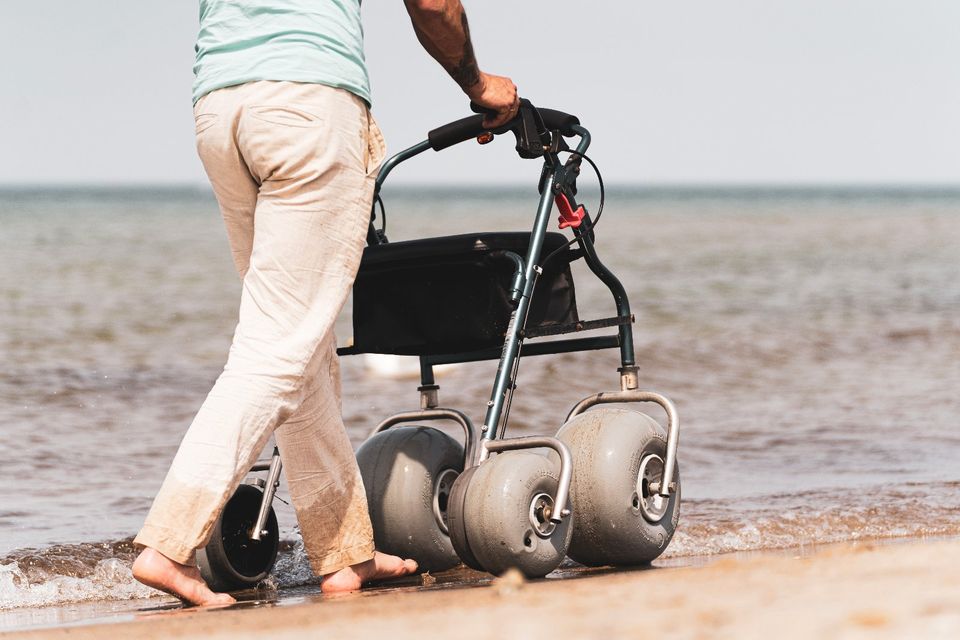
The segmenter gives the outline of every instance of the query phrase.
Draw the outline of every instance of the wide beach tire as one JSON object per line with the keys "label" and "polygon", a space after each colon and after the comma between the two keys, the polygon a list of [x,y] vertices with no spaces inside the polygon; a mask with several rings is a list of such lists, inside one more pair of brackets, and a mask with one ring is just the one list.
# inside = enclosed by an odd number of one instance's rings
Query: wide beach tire
{"label": "wide beach tire", "polygon": [[203,578],[214,591],[231,591],[252,587],[267,578],[275,562],[279,545],[279,528],[274,509],[270,507],[265,528],[267,532],[259,541],[252,540],[249,535],[258,515],[264,493],[257,487],[243,484],[239,486],[233,496],[229,499],[215,525],[210,540],[207,545],[197,551],[197,563]]}
{"label": "wide beach tire", "polygon": [[560,429],[556,436],[570,448],[574,464],[571,497],[575,520],[569,555],[573,560],[588,566],[629,566],[649,563],[666,549],[674,534],[679,520],[681,499],[679,465],[675,469],[673,480],[675,488],[667,500],[649,490],[649,484],[662,481],[663,461],[666,451],[666,432],[654,419],[642,413],[616,407],[603,407],[576,416]]}
{"label": "wide beach tire", "polygon": [[470,547],[467,537],[466,523],[464,519],[464,507],[466,503],[467,490],[471,480],[478,467],[474,466],[467,469],[457,478],[451,491],[448,510],[448,527],[450,539],[454,549],[460,559],[467,567],[480,571],[484,570],[475,557]]}
{"label": "wide beach tire", "polygon": [[357,460],[363,479],[377,549],[382,552],[416,560],[421,571],[442,571],[460,564],[447,531],[447,511],[451,489],[463,467],[464,454],[462,445],[444,432],[425,426],[397,426],[376,434],[361,445],[357,452]]}
{"label": "wide beach tire", "polygon": [[566,555],[572,532],[570,515],[556,525],[549,520],[558,484],[558,465],[546,456],[526,451],[513,451],[499,454],[478,466],[469,480],[463,505],[463,521],[470,550],[479,567],[498,576],[510,568],[516,568],[528,578],[538,578],[546,575],[558,567]]}

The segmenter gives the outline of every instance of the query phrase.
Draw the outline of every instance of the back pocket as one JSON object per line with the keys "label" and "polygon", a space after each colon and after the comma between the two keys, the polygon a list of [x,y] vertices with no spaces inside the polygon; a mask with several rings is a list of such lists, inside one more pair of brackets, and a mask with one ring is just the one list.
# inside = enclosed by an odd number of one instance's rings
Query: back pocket
{"label": "back pocket", "polygon": [[284,126],[303,127],[312,127],[320,124],[323,120],[316,115],[300,108],[286,105],[258,105],[247,108],[250,116],[259,120],[273,124]]}
{"label": "back pocket", "polygon": [[198,135],[215,124],[218,118],[217,114],[206,113],[195,114],[195,133]]}

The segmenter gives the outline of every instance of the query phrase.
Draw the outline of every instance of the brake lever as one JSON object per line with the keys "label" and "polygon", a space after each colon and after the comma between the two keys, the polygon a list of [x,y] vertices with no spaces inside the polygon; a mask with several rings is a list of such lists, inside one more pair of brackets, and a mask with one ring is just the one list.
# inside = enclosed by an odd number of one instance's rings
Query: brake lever
{"label": "brake lever", "polygon": [[[513,131],[516,139],[515,149],[520,157],[526,159],[535,159],[544,155],[545,147],[550,147],[552,138],[550,132],[546,130],[544,123],[535,108],[529,100],[521,98],[518,114],[515,118],[496,129],[490,130],[495,134],[503,133],[509,130]],[[481,106],[471,101],[470,107],[473,112],[487,116],[496,115],[496,111]]]}
{"label": "brake lever", "polygon": [[518,125],[514,130],[516,138],[516,151],[521,158],[528,159],[534,159],[543,156],[544,152],[544,147],[533,112],[532,107],[527,107],[521,106],[519,114],[519,121]]}
{"label": "brake lever", "polygon": [[564,165],[564,168],[567,175],[567,186],[573,196],[577,195],[577,180],[581,172],[582,158],[579,154],[573,153],[567,160]]}

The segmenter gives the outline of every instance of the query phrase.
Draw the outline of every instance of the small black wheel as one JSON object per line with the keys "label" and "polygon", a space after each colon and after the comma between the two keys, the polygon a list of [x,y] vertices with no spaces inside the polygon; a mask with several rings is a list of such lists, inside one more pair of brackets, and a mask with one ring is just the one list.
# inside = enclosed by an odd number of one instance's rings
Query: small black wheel
{"label": "small black wheel", "polygon": [[499,454],[478,466],[469,481],[463,506],[463,519],[469,548],[480,567],[496,576],[514,567],[529,578],[539,578],[556,569],[565,557],[572,533],[571,516],[566,516],[559,524],[550,520],[556,509],[553,499],[558,485],[557,465],[546,456],[526,451],[513,451]]}
{"label": "small black wheel", "polygon": [[376,546],[379,551],[416,560],[422,571],[443,571],[457,565],[459,561],[448,534],[448,506],[452,488],[463,468],[463,447],[450,436],[434,428],[421,426],[398,426],[379,432],[362,444],[357,453],[357,460],[364,482]]}
{"label": "small black wheel", "polygon": [[250,534],[258,515],[264,493],[255,486],[243,484],[239,486],[226,505],[215,525],[209,543],[197,552],[197,563],[203,578],[214,591],[229,591],[253,587],[268,576],[275,562],[279,545],[279,529],[274,509],[270,507],[265,527],[266,532],[259,541],[251,539]]}
{"label": "small black wheel", "polygon": [[603,407],[576,416],[560,429],[556,436],[570,448],[574,463],[571,501],[576,518],[569,554],[572,559],[587,566],[636,565],[649,563],[664,551],[674,535],[679,520],[681,499],[679,465],[675,469],[673,479],[674,487],[669,498],[664,498],[650,488],[662,482],[663,462],[666,451],[666,432],[654,419],[642,413],[621,408]]}

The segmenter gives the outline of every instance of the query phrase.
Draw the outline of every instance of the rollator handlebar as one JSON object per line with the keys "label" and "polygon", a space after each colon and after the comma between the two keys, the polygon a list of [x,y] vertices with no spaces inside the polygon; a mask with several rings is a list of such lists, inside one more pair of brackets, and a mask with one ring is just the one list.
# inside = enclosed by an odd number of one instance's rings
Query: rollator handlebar
{"label": "rollator handlebar", "polygon": [[[487,130],[482,127],[483,115],[472,115],[441,126],[432,130],[428,134],[428,138],[431,148],[437,152],[459,143],[479,136]],[[494,133],[502,133],[502,131],[494,131]]]}
{"label": "rollator handlebar", "polygon": [[569,137],[577,135],[573,128],[581,123],[577,117],[557,110],[535,107],[526,99],[521,99],[520,111],[510,122],[489,131],[482,124],[485,111],[471,102],[471,108],[479,113],[441,126],[430,131],[427,137],[431,148],[437,152],[464,141],[487,134],[499,135],[512,130],[518,137],[518,151],[520,151],[520,136],[532,137],[533,129],[541,136],[550,131],[559,131],[561,135]]}

